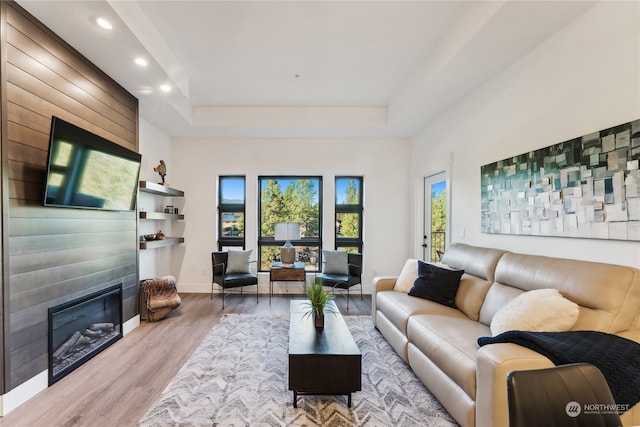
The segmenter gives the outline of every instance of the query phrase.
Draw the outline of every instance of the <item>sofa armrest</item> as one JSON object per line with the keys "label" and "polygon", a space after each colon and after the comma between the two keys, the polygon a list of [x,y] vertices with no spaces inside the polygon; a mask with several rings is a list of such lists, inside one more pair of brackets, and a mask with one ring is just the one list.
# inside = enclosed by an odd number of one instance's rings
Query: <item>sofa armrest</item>
{"label": "sofa armrest", "polygon": [[476,378],[477,385],[476,394],[476,427],[509,427],[507,388],[507,375],[510,371],[540,369],[555,366],[548,358],[534,351],[518,345],[509,343],[485,345],[478,350]]}
{"label": "sofa armrest", "polygon": [[378,276],[373,278],[373,293],[380,291],[389,290],[393,289],[397,280],[397,276]]}
{"label": "sofa armrest", "polygon": [[372,320],[375,327],[376,321],[376,313],[377,309],[376,304],[376,298],[377,292],[384,291],[392,290],[394,287],[397,280],[397,276],[378,276],[373,278],[372,303]]}

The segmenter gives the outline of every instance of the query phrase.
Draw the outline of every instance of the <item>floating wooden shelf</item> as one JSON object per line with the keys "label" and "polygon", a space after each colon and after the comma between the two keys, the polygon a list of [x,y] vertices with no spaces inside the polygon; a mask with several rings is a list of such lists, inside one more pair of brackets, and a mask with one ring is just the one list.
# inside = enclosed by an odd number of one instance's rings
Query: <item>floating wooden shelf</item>
{"label": "floating wooden shelf", "polygon": [[162,240],[144,241],[140,241],[139,245],[141,250],[152,249],[163,247],[176,245],[180,244],[184,242],[184,237],[167,237]]}
{"label": "floating wooden shelf", "polygon": [[173,214],[158,212],[140,212],[139,214],[140,219],[155,220],[184,220],[184,214]]}
{"label": "floating wooden shelf", "polygon": [[184,192],[180,190],[174,189],[165,185],[155,183],[147,181],[139,181],[139,190],[143,192],[160,195],[168,197],[184,197]]}
{"label": "floating wooden shelf", "polygon": [[[180,190],[174,189],[165,185],[147,181],[139,181],[139,191],[155,195],[167,197],[184,197],[184,192]],[[142,237],[139,243],[140,250],[153,249],[181,244],[185,241],[183,237],[167,237],[162,240],[145,241]],[[184,214],[177,214],[151,211],[153,212],[139,212],[139,218],[149,220],[184,220]]]}

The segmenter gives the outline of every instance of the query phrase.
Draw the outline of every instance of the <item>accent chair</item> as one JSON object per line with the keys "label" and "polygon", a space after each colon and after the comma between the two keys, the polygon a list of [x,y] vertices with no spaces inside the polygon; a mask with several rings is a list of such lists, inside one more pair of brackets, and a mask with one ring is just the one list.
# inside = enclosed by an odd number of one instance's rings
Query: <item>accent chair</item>
{"label": "accent chair", "polygon": [[250,261],[252,250],[242,251],[231,250],[233,251],[215,251],[211,253],[212,262],[213,276],[211,290],[211,299],[213,298],[214,284],[219,285],[222,296],[222,307],[224,310],[224,302],[226,290],[232,288],[240,288],[240,294],[245,286],[256,285],[256,301],[258,304],[258,279],[257,275],[251,272],[250,264],[256,261]]}
{"label": "accent chair", "polygon": [[360,285],[361,300],[363,298],[362,283],[362,254],[358,253],[350,253],[342,251],[334,251],[322,250],[322,260],[323,268],[321,273],[316,274],[316,282],[320,282],[322,286],[330,287],[335,291],[337,289],[346,290],[347,294],[347,311],[349,308],[350,288],[357,285]]}

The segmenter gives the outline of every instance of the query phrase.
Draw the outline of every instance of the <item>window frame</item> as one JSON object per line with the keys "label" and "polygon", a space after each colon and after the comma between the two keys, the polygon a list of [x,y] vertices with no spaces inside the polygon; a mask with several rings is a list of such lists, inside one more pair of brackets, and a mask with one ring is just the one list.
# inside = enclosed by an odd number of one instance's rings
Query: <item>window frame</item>
{"label": "window frame", "polygon": [[[262,249],[265,247],[280,247],[286,242],[277,240],[273,237],[262,236],[262,185],[263,181],[274,180],[318,180],[318,238],[306,237],[296,240],[291,240],[292,245],[296,247],[303,246],[318,247],[318,253],[314,270],[307,267],[307,271],[312,272],[320,271],[321,261],[320,263],[323,239],[323,175],[284,175],[258,175],[258,181],[257,208],[258,222],[257,247],[258,271],[263,272],[270,270],[262,268],[261,262],[262,258]],[[284,195],[285,189],[281,189]]]}
{"label": "window frame", "polygon": [[[334,233],[335,249],[338,250],[342,248],[356,248],[358,253],[362,253],[364,244],[363,239],[364,217],[364,176],[335,176],[334,184],[335,188],[335,201],[334,224],[336,224],[334,228]],[[347,214],[351,213],[359,215],[358,228],[358,237],[354,238],[339,237],[337,223],[339,214]],[[337,200],[338,196],[338,180],[354,180],[358,182],[358,204],[339,204]]]}
{"label": "window frame", "polygon": [[[242,249],[246,249],[246,176],[242,175],[220,175],[218,178],[218,205],[217,209],[218,213],[218,250],[224,250],[231,247],[241,247]],[[243,196],[244,203],[222,203],[223,197],[222,191],[223,189],[222,181],[225,179],[243,179]],[[223,236],[223,213],[240,213],[244,216],[245,222],[245,233],[241,236]]]}

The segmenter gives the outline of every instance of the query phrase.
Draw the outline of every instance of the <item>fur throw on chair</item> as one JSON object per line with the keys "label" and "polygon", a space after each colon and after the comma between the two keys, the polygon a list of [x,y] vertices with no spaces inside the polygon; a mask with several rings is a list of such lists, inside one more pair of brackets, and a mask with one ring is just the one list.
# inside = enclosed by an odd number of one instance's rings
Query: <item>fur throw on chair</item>
{"label": "fur throw on chair", "polygon": [[165,276],[160,278],[148,279],[141,282],[142,291],[141,296],[143,296],[140,301],[140,314],[142,320],[156,321],[162,319],[181,304],[181,300],[176,288],[176,279],[172,276]]}

